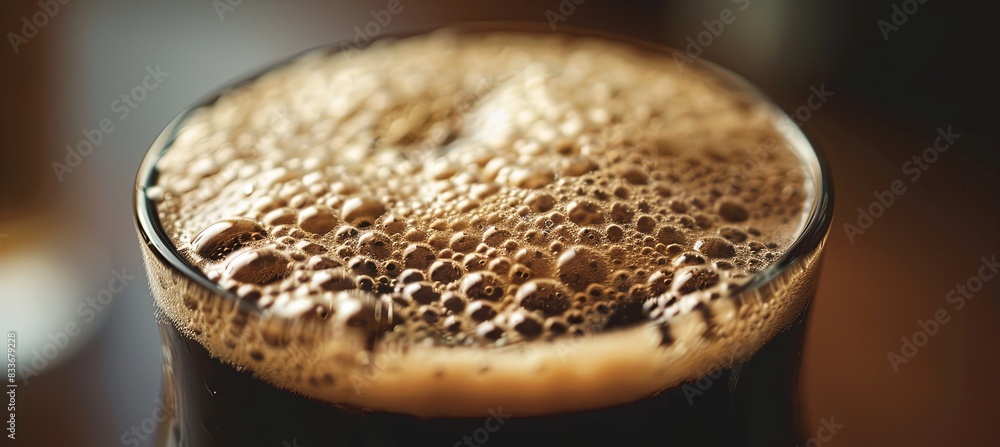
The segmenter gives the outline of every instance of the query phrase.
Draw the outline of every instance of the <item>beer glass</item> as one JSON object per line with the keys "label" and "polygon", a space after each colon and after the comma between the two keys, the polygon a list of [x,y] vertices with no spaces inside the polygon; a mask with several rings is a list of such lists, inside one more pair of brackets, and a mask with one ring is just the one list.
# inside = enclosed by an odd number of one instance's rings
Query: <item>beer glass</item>
{"label": "beer glass", "polygon": [[[291,319],[266,313],[235,295],[185,260],[164,229],[150,192],[158,180],[157,161],[168,151],[187,118],[201,107],[212,104],[223,92],[212,94],[175,118],[153,144],[139,170],[134,200],[136,225],[152,292],[163,347],[163,394],[168,413],[157,434],[158,445],[197,446],[222,445],[300,446],[345,445],[369,446],[422,445],[791,445],[798,439],[797,380],[809,304],[815,294],[825,238],[830,227],[833,205],[830,169],[801,130],[744,79],[713,64],[688,57],[682,52],[629,39],[560,27],[560,33],[615,41],[665,58],[685,58],[689,70],[695,70],[774,109],[775,125],[800,161],[809,181],[809,203],[805,203],[806,222],[788,250],[732,293],[732,300],[764,307],[777,296],[794,305],[789,318],[775,325],[769,340],[747,358],[720,358],[693,379],[629,403],[588,410],[526,416],[507,414],[501,405],[484,408],[481,414],[452,417],[424,417],[324,402],[290,390],[295,384],[276,385],[263,380],[251,365],[230,363],[213,356],[210,352],[242,352],[245,336],[259,339],[288,352],[290,357],[306,361],[301,354],[333,334],[328,326],[314,320]],[[512,29],[524,33],[548,33],[547,28],[521,24],[459,26],[454,32],[467,34]],[[209,341],[190,327],[210,328],[218,335]],[[333,45],[319,52],[355,51],[342,45]],[[253,82],[259,73],[232,86]],[[296,369],[294,361],[283,366]]]}

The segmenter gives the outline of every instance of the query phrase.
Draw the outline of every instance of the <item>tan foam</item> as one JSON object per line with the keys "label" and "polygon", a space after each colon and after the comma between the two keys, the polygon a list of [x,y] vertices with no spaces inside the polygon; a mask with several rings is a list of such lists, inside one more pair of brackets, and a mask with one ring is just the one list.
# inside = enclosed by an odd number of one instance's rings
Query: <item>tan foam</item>
{"label": "tan foam", "polygon": [[[784,134],[775,128],[775,111],[746,94],[731,92],[691,66],[680,72],[669,59],[603,41],[509,34],[462,36],[439,33],[374,46],[351,56],[311,54],[232,91],[188,117],[173,146],[159,162],[159,184],[152,190],[164,228],[185,257],[211,278],[260,309],[260,314],[243,315],[226,298],[161,280],[153,288],[159,306],[174,323],[217,356],[279,386],[335,403],[430,416],[476,415],[496,405],[520,415],[592,408],[630,401],[743,358],[800,315],[813,282],[810,256],[753,296],[730,297],[730,290],[779,257],[798,234],[810,207],[812,182]],[[153,276],[172,274],[147,255]]]}

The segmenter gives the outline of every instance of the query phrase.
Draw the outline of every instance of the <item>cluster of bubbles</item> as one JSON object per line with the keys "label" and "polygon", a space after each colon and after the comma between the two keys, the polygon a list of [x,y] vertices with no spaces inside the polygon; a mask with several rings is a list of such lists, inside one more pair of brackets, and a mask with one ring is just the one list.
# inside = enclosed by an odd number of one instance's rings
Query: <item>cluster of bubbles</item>
{"label": "cluster of bubbles", "polygon": [[[375,48],[345,63],[334,56],[310,56],[229,94],[193,115],[160,164],[160,184],[148,193],[155,199],[165,228],[186,257],[212,280],[265,311],[290,318],[319,319],[365,328],[380,339],[408,344],[447,345],[500,345],[591,334],[652,321],[664,322],[691,309],[689,298],[716,300],[782,255],[802,222],[805,174],[771,125],[766,112],[704,80],[686,77],[634,56],[612,57],[602,48],[580,45],[561,57],[562,41],[534,44],[506,57],[493,57],[486,39],[434,52],[410,42]],[[267,111],[283,107],[291,124],[266,144],[254,138]],[[768,160],[750,159],[749,150],[766,146]],[[460,67],[442,74],[437,68],[447,62]]]}

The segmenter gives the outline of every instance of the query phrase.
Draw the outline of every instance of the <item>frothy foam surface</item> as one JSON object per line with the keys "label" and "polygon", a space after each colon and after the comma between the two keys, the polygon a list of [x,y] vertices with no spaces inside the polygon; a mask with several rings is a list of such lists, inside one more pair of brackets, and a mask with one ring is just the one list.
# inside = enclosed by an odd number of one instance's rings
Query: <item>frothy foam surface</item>
{"label": "frothy foam surface", "polygon": [[[779,257],[797,237],[810,204],[811,179],[775,124],[774,111],[747,94],[730,91],[699,70],[676,68],[671,59],[604,41],[544,35],[438,33],[374,45],[351,55],[310,54],[222,95],[214,104],[193,111],[159,164],[159,183],[150,190],[166,232],[185,258],[212,279],[262,311],[257,316],[222,310],[219,298],[168,287],[156,294],[158,304],[179,327],[225,361],[250,370],[276,385],[335,403],[431,416],[475,415],[498,405],[517,414],[541,414],[624,403],[745,357],[797,315],[805,304],[796,290],[809,287],[810,279],[789,278],[776,298],[734,299],[729,292]],[[321,337],[293,331],[297,322],[326,328]]]}

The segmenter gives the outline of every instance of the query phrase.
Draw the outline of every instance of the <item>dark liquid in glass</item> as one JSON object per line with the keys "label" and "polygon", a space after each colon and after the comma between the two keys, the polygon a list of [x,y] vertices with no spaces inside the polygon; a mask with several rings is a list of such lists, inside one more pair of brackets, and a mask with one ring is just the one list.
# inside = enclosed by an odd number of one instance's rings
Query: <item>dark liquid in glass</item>
{"label": "dark liquid in glass", "polygon": [[215,359],[197,342],[179,333],[170,322],[160,322],[162,336],[171,352],[166,391],[184,409],[162,425],[160,437],[166,445],[187,446],[470,446],[561,446],[791,446],[795,440],[794,401],[803,340],[804,318],[800,318],[792,327],[776,336],[749,360],[632,403],[608,408],[538,417],[506,417],[501,409],[484,409],[482,416],[471,418],[422,418],[406,415],[338,407],[281,390]]}

